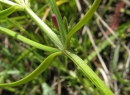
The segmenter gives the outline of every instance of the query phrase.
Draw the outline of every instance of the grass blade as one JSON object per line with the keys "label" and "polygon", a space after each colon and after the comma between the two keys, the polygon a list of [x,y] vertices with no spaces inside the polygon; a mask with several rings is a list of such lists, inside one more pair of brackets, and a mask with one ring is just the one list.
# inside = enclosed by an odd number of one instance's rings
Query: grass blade
{"label": "grass blade", "polygon": [[124,84],[130,84],[130,81],[127,81],[122,78],[118,73],[117,69],[117,65],[119,57],[119,55],[120,45],[118,45],[114,52],[113,62],[112,66],[113,64],[112,68],[113,66],[113,70],[116,77],[118,81]]}

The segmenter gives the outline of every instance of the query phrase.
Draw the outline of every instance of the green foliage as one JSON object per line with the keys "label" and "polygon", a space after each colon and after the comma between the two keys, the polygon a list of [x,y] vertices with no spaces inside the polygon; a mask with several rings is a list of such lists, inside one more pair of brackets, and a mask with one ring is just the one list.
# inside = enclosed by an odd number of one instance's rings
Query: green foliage
{"label": "green foliage", "polygon": [[[75,35],[89,20],[90,25],[96,23],[90,20],[94,14],[99,5],[100,0],[95,0],[92,6],[89,10],[81,20],[75,24],[75,20],[78,21],[76,13],[77,13],[76,7],[75,0],[70,1],[66,0],[62,1],[62,0],[56,1],[60,4],[64,4],[59,6],[60,10],[58,8],[56,4],[55,0],[49,0],[39,1],[35,0],[28,2],[28,0],[21,0],[21,2],[14,0],[18,2],[0,0],[1,4],[1,8],[0,17],[2,18],[0,21],[0,32],[12,36],[8,38],[12,45],[11,47],[8,43],[5,49],[2,42],[0,45],[2,58],[1,63],[2,68],[7,70],[2,70],[0,79],[2,84],[0,86],[3,89],[8,90],[4,87],[9,87],[8,91],[17,93],[23,95],[27,95],[29,89],[31,95],[37,93],[41,94],[39,91],[39,84],[42,88],[43,94],[48,93],[47,95],[54,94],[52,90],[45,81],[49,81],[50,84],[54,79],[59,81],[62,77],[63,84],[65,83],[67,85],[66,89],[73,87],[78,92],[84,95],[101,95],[102,93],[105,95],[114,95],[111,91],[102,81],[92,69],[94,68],[90,62],[96,55],[96,51],[88,52],[91,50],[92,46],[89,39],[87,34],[81,34]],[[121,39],[127,38],[127,35],[120,35],[129,27],[130,23],[126,23],[117,29],[118,33],[115,34],[123,38]],[[98,52],[102,51],[105,48],[111,44],[106,40],[103,41],[98,39],[97,43],[103,43],[97,48]],[[116,51],[115,50],[115,54],[113,58],[114,77],[121,78],[117,73],[115,69],[117,66],[117,53],[120,50]],[[53,12],[56,16],[57,21],[59,29],[55,29],[55,28],[51,22],[51,15]],[[19,87],[20,91],[16,88],[10,88],[13,86],[24,84],[25,82],[24,88]],[[104,15],[110,5],[112,0],[111,0],[107,6],[104,10],[102,16]],[[46,9],[51,6],[51,10],[53,10],[51,14],[50,13],[46,14]],[[38,17],[42,17],[43,15],[47,16],[46,21],[43,21]],[[111,41],[117,38],[114,36],[109,36]],[[80,35],[82,35],[82,42],[79,41]],[[4,10],[2,5],[6,5],[7,8]],[[10,81],[17,81],[13,82],[6,83],[8,82],[7,78]],[[55,79],[55,78],[54,73],[59,77]],[[60,81],[56,85],[60,86]],[[70,14],[73,9],[74,13]],[[123,83],[122,82],[119,78],[119,82]],[[65,4],[69,5],[67,8]],[[95,24],[94,28],[97,28]],[[71,64],[75,62],[75,65]],[[11,75],[15,73],[15,76]],[[33,88],[27,88],[31,86]],[[65,89],[62,86],[61,89]],[[80,59],[83,58],[84,60]],[[94,29],[91,30],[94,31]],[[53,72],[53,74],[50,73]],[[17,4],[17,9],[16,7]],[[1,34],[0,37],[1,39]]]}

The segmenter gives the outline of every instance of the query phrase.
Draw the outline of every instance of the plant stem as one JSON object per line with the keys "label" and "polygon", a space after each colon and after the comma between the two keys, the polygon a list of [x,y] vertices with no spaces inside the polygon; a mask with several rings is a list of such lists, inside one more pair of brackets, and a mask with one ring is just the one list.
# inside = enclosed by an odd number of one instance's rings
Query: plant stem
{"label": "plant stem", "polygon": [[11,1],[7,0],[0,0],[1,3],[7,4],[11,6],[17,5],[19,5]]}
{"label": "plant stem", "polygon": [[63,46],[57,35],[42,21],[29,7],[26,7],[25,10],[26,12],[33,20],[45,34],[54,42],[57,47],[61,50],[63,49]]}

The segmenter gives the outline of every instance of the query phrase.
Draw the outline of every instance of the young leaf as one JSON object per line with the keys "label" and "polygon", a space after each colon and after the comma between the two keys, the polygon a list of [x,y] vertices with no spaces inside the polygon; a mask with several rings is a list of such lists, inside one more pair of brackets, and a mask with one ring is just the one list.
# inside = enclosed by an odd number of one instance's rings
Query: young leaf
{"label": "young leaf", "polygon": [[0,84],[0,87],[8,87],[17,86],[25,83],[31,80],[40,74],[48,68],[48,67],[53,61],[57,56],[61,54],[61,52],[58,52],[54,53],[48,56],[36,69],[30,74],[24,78],[15,82],[10,83],[6,83]]}
{"label": "young leaf", "polygon": [[70,32],[69,31],[68,27],[69,28],[68,22],[66,17],[64,15],[63,20],[63,21],[65,28],[66,33]]}
{"label": "young leaf", "polygon": [[60,31],[61,40],[63,44],[65,43],[66,35],[67,35],[65,30],[66,30],[62,19],[61,15],[57,6],[55,0],[50,0],[51,5],[55,15],[56,15],[56,19],[58,23],[59,33]]}

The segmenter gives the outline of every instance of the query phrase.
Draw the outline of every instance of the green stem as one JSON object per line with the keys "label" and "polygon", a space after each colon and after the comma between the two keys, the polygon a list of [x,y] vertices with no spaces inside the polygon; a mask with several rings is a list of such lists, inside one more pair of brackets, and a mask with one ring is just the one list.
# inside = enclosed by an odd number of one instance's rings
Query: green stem
{"label": "green stem", "polygon": [[19,5],[11,1],[7,0],[6,1],[4,0],[0,0],[1,3],[7,4],[11,6],[17,5]]}
{"label": "green stem", "polygon": [[70,40],[75,33],[83,26],[88,22],[93,15],[96,10],[97,9],[99,5],[101,0],[95,0],[91,8],[90,9],[85,15],[75,26],[69,33],[66,40],[65,47],[66,48],[69,46]]}
{"label": "green stem", "polygon": [[57,35],[42,21],[30,8],[26,7],[25,10],[26,12],[33,20],[45,34],[54,42],[57,47],[61,50],[63,49],[63,46]]}

